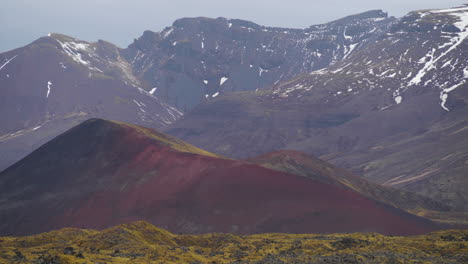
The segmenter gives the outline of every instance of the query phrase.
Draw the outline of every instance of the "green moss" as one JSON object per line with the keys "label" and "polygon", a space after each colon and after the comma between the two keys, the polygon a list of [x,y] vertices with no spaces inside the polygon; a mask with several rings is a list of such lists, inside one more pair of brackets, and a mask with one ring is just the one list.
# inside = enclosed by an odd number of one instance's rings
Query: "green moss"
{"label": "green moss", "polygon": [[246,236],[240,236],[229,234],[176,235],[145,222],[135,222],[100,231],[75,229],[69,228],[28,237],[0,237],[0,263],[15,263],[20,256],[30,263],[42,258],[56,258],[62,263],[79,264],[84,262],[91,263],[228,263],[239,261],[246,263],[269,263],[281,261],[285,263],[339,263],[349,261],[359,263],[463,263],[468,253],[468,230],[453,230],[437,232],[425,235],[406,237],[391,237],[370,233],[318,235],[308,234],[261,234]]}

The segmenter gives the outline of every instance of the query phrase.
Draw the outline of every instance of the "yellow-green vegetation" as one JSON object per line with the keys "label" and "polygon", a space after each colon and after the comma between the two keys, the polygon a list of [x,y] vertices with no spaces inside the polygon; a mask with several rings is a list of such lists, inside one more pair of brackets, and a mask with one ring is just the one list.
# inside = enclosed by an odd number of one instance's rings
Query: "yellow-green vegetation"
{"label": "yellow-green vegetation", "polygon": [[468,225],[468,212],[453,212],[451,211],[447,212],[443,212],[428,210],[420,209],[422,210],[418,210],[410,211],[410,212],[416,215],[430,219],[433,221],[450,224],[455,224]]}
{"label": "yellow-green vegetation", "polygon": [[202,155],[207,156],[222,158],[222,157],[215,154],[196,147],[180,140],[176,138],[158,132],[152,129],[147,128],[127,123],[118,121],[111,121],[117,124],[125,126],[132,128],[148,137],[166,145],[173,149],[178,151],[185,152]]}
{"label": "yellow-green vegetation", "polygon": [[389,237],[373,233],[365,234],[297,235],[289,234],[263,234],[244,236],[228,234],[176,235],[142,221],[118,226],[102,231],[75,229],[69,228],[28,237],[0,237],[0,263],[80,263],[198,263],[267,263],[271,264],[280,263],[468,263],[468,230],[453,230],[436,232],[425,235],[406,237]]}

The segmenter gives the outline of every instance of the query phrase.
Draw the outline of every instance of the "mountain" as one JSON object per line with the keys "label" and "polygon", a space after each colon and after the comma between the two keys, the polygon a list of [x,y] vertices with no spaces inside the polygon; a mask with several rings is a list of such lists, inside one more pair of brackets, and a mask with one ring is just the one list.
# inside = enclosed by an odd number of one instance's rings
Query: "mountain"
{"label": "mountain", "polygon": [[[25,47],[1,54],[0,61],[5,61],[1,70],[2,96],[0,121],[2,125],[0,133],[15,132],[28,126],[39,125],[46,120],[69,115],[91,115],[100,116],[107,115],[111,118],[123,120],[135,120],[144,125],[159,123],[158,128],[175,120],[180,114],[148,93],[136,86],[140,83],[133,76],[131,67],[121,56],[118,48],[107,42],[88,43],[66,36],[51,33],[50,37],[44,37]],[[134,118],[136,114],[139,118]]]}
{"label": "mountain", "polygon": [[386,234],[417,234],[443,227],[386,204],[368,198],[357,192],[303,177],[262,167],[251,163],[223,158],[151,129],[119,122],[91,119],[75,127],[47,143],[22,160],[0,174],[0,234],[5,235],[23,235],[47,231],[64,227],[105,228],[114,225],[139,220],[145,220],[174,232],[183,233],[227,232],[243,234],[271,232],[312,233],[351,232],[376,232]]}
{"label": "mountain", "polygon": [[299,150],[323,158],[335,165],[349,169],[377,183],[417,192],[461,210],[467,210],[468,199],[466,191],[467,185],[468,158],[467,101],[467,67],[468,6],[444,10],[429,10],[412,12],[391,25],[387,32],[378,36],[363,48],[358,48],[344,59],[327,68],[298,76],[289,81],[280,83],[266,90],[225,95],[200,105],[168,128],[166,132],[210,151],[234,158],[246,158],[281,149]]}
{"label": "mountain", "polygon": [[357,176],[343,169],[338,168],[324,161],[301,152],[281,150],[269,153],[249,159],[248,161],[269,168],[303,176],[320,182],[338,186],[358,192],[368,197],[382,202],[411,212],[417,214],[424,210],[449,211],[450,208],[442,203],[429,199],[423,196],[379,185]]}
{"label": "mountain", "polygon": [[161,32],[145,31],[143,35],[123,51],[123,55],[131,65],[135,74],[145,87],[164,101],[185,111],[190,110],[201,102],[212,99],[222,94],[239,91],[252,91],[269,87],[279,82],[288,80],[296,75],[324,68],[337,62],[350,55],[355,48],[363,47],[385,32],[395,19],[380,10],[375,10],[351,16],[332,22],[303,29],[272,28],[258,25],[252,22],[234,19],[187,18],[179,19]]}
{"label": "mountain", "polygon": [[143,221],[111,227],[102,231],[68,228],[28,237],[0,237],[0,263],[12,263],[30,261],[36,263],[103,263],[168,263],[250,263],[255,264],[278,263],[319,263],[410,263],[414,262],[441,263],[466,263],[466,247],[468,243],[468,230],[453,230],[436,232],[424,235],[405,237],[395,237],[369,233],[319,235],[309,234],[294,235],[290,234],[263,234],[247,236],[228,234],[182,235],[174,234]]}
{"label": "mountain", "polygon": [[323,68],[338,61],[347,56],[358,46],[363,46],[385,31],[394,20],[379,9],[347,17],[333,22],[304,29],[289,29],[265,27],[243,20],[196,18],[186,18],[175,21],[173,25],[158,33],[147,31],[125,50],[102,40],[92,43],[59,34],[50,34],[22,48],[0,54],[0,123],[0,171],[22,158],[42,144],[84,120],[95,117],[128,122],[155,128],[163,128],[183,115],[174,106],[186,112],[201,102],[228,92],[262,89],[301,73]]}
{"label": "mountain", "polygon": [[346,170],[336,167],[329,163],[301,152],[286,150],[281,150],[272,152],[256,157],[248,159],[248,161],[265,167],[289,173],[306,177],[320,182],[334,185],[343,188],[355,191],[367,197],[372,199],[412,213],[413,214],[423,216],[432,220],[442,222],[466,224],[467,213],[460,212],[454,209],[442,202],[413,192],[403,190],[393,187],[379,185],[356,175]]}
{"label": "mountain", "polygon": [[1,152],[0,171],[29,153],[34,148],[79,123],[92,117],[104,117],[109,119],[125,121],[152,127],[160,128],[169,124],[182,115],[178,110],[164,103],[139,87],[139,82],[133,75],[131,66],[120,56],[120,49],[109,43],[102,41],[90,43],[59,34],[51,34],[50,36],[41,38],[27,46],[0,54],[0,143]]}

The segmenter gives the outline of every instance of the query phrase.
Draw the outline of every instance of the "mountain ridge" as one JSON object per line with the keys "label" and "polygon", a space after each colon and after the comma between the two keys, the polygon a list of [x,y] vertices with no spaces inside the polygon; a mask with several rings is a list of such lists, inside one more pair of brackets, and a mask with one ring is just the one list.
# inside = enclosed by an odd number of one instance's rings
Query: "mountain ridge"
{"label": "mountain ridge", "polygon": [[[185,18],[174,22],[175,25],[186,24],[196,29],[187,30],[168,27],[160,32],[145,31],[142,36],[126,48],[120,48],[106,41],[88,42],[58,33],[52,33],[20,48],[0,54],[0,86],[7,88],[1,90],[2,108],[0,143],[5,151],[0,158],[0,171],[26,155],[33,149],[74,125],[93,117],[124,121],[154,128],[167,126],[200,102],[210,100],[229,92],[260,89],[303,72],[328,66],[331,62],[350,52],[349,44],[354,42],[353,36],[344,38],[342,24],[328,30],[326,23],[317,28],[293,29],[266,27],[242,20]],[[350,25],[358,28],[383,27],[394,20],[388,18],[381,21],[354,20]],[[357,38],[368,38],[359,31],[354,32]],[[372,11],[378,16],[387,17],[382,11]],[[86,91],[75,91],[77,86],[87,87]],[[198,20],[209,21],[196,27]],[[335,38],[340,39],[340,44],[332,43]],[[294,67],[283,64],[288,60]],[[44,102],[42,93],[50,103]],[[39,56],[48,51],[48,56]],[[249,25],[257,29],[254,33]],[[295,41],[288,43],[291,36]],[[100,95],[87,96],[96,92]],[[105,93],[114,96],[112,100]],[[21,60],[22,68],[17,60]]]}
{"label": "mountain ridge", "polygon": [[343,60],[327,68],[300,75],[287,82],[280,83],[267,90],[229,94],[201,104],[166,129],[166,132],[208,150],[233,158],[245,158],[280,149],[293,149],[317,156],[381,184],[399,183],[392,186],[426,195],[462,210],[466,211],[466,152],[466,118],[467,114],[466,51],[466,35],[468,31],[464,18],[468,13],[465,7],[444,10],[418,11],[409,14],[390,26],[389,30],[364,48],[356,50]]}
{"label": "mountain ridge", "polygon": [[65,227],[105,228],[113,225],[140,220],[146,220],[177,233],[230,232],[244,234],[271,232],[318,233],[364,231],[391,234],[416,234],[447,227],[368,198],[359,193],[296,175],[261,167],[251,163],[209,156],[199,149],[181,142],[168,142],[172,139],[154,130],[97,119],[92,119],[73,128],[44,145],[19,162],[0,173],[0,221],[0,232],[5,235],[20,234],[25,235]]}

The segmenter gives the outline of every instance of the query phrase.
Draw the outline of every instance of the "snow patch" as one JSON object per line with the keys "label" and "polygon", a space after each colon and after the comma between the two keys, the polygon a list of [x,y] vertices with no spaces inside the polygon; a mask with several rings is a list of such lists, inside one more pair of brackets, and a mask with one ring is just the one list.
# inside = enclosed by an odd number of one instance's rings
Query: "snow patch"
{"label": "snow patch", "polygon": [[449,111],[451,111],[446,107],[445,103],[446,104],[448,97],[448,93],[456,89],[466,83],[466,80],[463,80],[463,81],[449,88],[443,89],[440,94],[441,104],[441,106],[444,110]]}
{"label": "snow patch", "polygon": [[167,38],[174,30],[174,28],[171,28],[163,34],[163,39]]}
{"label": "snow patch", "polygon": [[149,96],[152,98],[156,98],[153,96],[147,91],[139,87],[135,86],[133,87],[136,87],[141,94]]}
{"label": "snow patch", "polygon": [[[431,13],[449,13],[449,15],[457,17],[459,21],[453,24],[460,29],[460,32],[454,37],[450,39],[448,43],[441,46],[441,47],[450,46],[448,49],[436,58],[434,58],[435,49],[428,53],[425,57],[426,64],[408,84],[410,86],[420,83],[422,79],[427,73],[429,71],[436,68],[435,66],[438,61],[456,48],[463,43],[468,36],[468,30],[465,29],[468,25],[468,12],[463,12],[468,10],[468,7],[461,7],[463,8],[458,8],[441,10],[431,11]],[[426,60],[429,59],[429,61]]]}
{"label": "snow patch", "polygon": [[61,42],[60,40],[56,39],[55,40],[61,45],[64,52],[68,55],[76,62],[83,65],[88,67],[90,70],[102,72],[104,71],[92,66],[90,62],[83,59],[82,54],[78,51],[89,53],[87,54],[91,57],[96,57],[97,56],[91,48],[89,44],[85,43],[79,43],[71,41],[67,42]]}
{"label": "snow patch", "polygon": [[322,75],[327,73],[328,71],[324,68],[308,73],[311,75]]}
{"label": "snow patch", "polygon": [[443,109],[447,111],[450,111],[445,105],[447,101],[448,97],[448,94],[443,92],[443,90],[440,95],[441,103],[442,104],[440,104]]}
{"label": "snow patch", "polygon": [[350,36],[346,35],[347,26],[344,30],[343,35],[346,41],[347,40],[351,40],[352,38],[352,36]]}
{"label": "snow patch", "polygon": [[1,70],[14,59],[18,56],[16,55],[14,56],[8,60],[1,66],[0,65],[0,70]]}
{"label": "snow patch", "polygon": [[265,70],[261,67],[259,67],[259,76],[261,77],[262,76],[264,72],[268,72],[270,70]]}
{"label": "snow patch", "polygon": [[445,63],[444,64],[441,68],[444,68],[450,65],[451,65],[451,60],[450,60]]}
{"label": "snow patch", "polygon": [[135,100],[132,101],[138,106],[141,107],[143,106],[138,102]]}
{"label": "snow patch", "polygon": [[[74,44],[77,44],[73,42],[72,43],[64,42],[57,40],[60,44],[65,52],[74,60],[79,63],[84,65],[88,65],[89,63],[89,62],[84,60],[79,52],[76,51],[77,49]],[[83,48],[83,46],[79,46],[82,48]]]}
{"label": "snow patch", "polygon": [[222,77],[220,80],[220,86],[221,86],[229,79],[226,77]]}
{"label": "snow patch", "polygon": [[378,17],[380,18],[369,18],[368,20],[376,22],[385,20],[387,18],[383,17]]}
{"label": "snow patch", "polygon": [[464,11],[468,11],[468,7],[456,7],[458,8],[445,9],[437,10],[429,11],[432,13],[448,13]]}
{"label": "snow patch", "polygon": [[46,98],[48,98],[51,91],[51,87],[52,83],[51,81],[48,81],[47,86],[48,90],[47,91]]}
{"label": "snow patch", "polygon": [[358,44],[351,44],[349,47],[349,49],[345,54],[343,58],[344,59],[348,57],[354,50]]}
{"label": "snow patch", "polygon": [[396,103],[396,104],[400,104],[401,103],[403,98],[401,97],[403,96],[396,96],[394,99]]}

